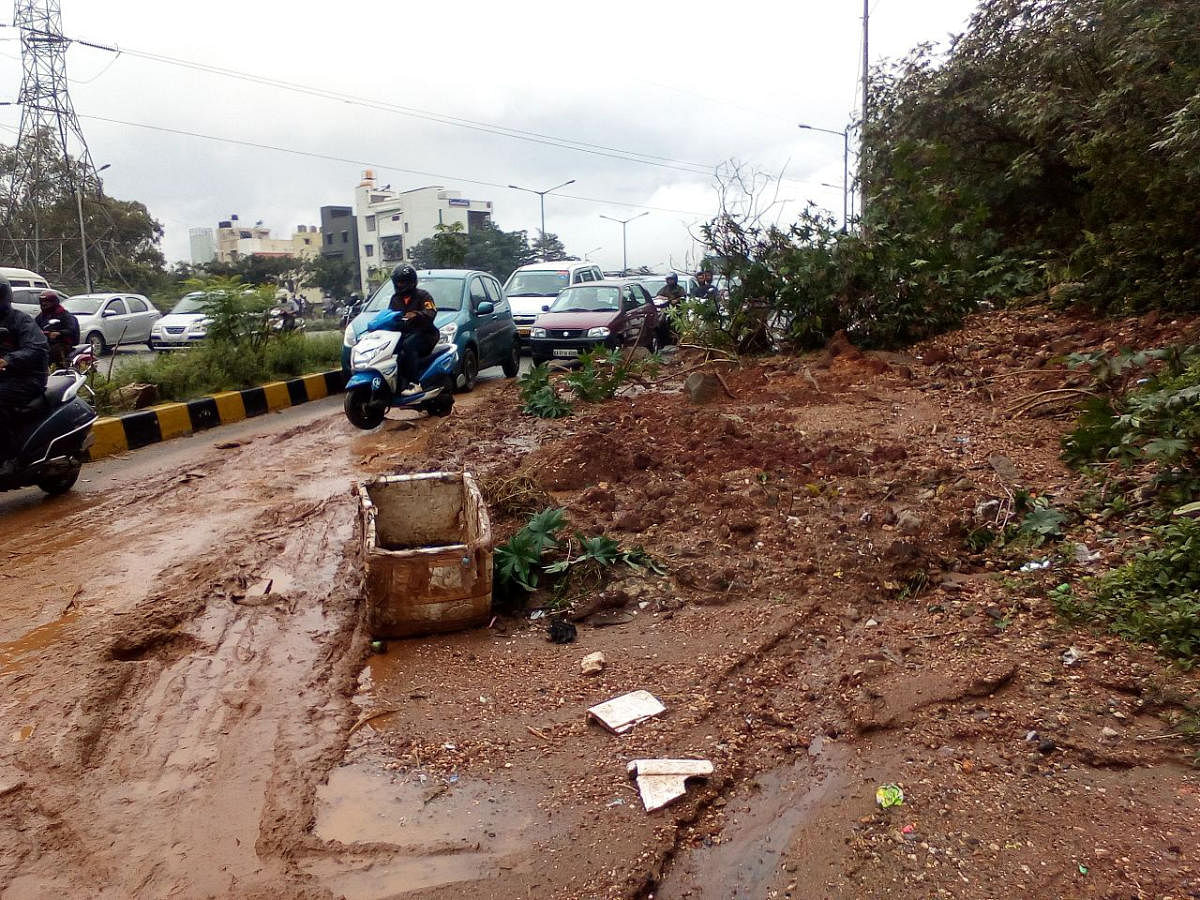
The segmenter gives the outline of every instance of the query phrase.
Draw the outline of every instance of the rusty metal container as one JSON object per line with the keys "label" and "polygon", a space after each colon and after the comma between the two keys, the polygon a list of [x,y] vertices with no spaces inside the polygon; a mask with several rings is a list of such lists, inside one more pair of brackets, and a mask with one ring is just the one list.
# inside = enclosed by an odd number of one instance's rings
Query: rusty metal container
{"label": "rusty metal container", "polygon": [[436,473],[376,477],[359,485],[369,629],[374,638],[393,638],[463,629],[485,623],[490,615],[493,570],[491,526],[485,503],[474,479],[467,473]]}

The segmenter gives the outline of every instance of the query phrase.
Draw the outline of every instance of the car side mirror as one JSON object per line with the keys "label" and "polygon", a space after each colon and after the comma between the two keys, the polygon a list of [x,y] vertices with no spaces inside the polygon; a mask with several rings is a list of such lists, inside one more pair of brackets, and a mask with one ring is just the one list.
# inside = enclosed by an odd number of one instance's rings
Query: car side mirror
{"label": "car side mirror", "polygon": [[105,309],[102,315],[102,317],[106,318],[116,316],[120,314],[117,310],[113,309]]}
{"label": "car side mirror", "polygon": [[479,315],[488,315],[494,313],[495,309],[494,303],[487,301],[481,301],[476,308],[476,313]]}
{"label": "car side mirror", "polygon": [[550,311],[550,305],[543,305],[542,308],[542,312],[546,312]]}

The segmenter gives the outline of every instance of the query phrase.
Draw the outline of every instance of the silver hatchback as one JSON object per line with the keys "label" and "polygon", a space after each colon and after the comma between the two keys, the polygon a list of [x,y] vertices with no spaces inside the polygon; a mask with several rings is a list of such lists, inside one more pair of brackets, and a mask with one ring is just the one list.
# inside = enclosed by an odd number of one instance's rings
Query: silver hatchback
{"label": "silver hatchback", "polygon": [[113,347],[135,344],[149,344],[152,326],[162,316],[144,295],[106,293],[77,295],[65,300],[64,307],[78,318],[81,340],[91,345],[94,354],[98,357]]}

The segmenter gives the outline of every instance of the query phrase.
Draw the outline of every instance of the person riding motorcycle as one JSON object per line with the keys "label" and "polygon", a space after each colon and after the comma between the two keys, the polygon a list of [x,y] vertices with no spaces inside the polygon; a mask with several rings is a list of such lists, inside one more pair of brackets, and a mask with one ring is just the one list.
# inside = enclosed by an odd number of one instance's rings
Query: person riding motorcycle
{"label": "person riding motorcycle", "polygon": [[710,270],[704,269],[695,273],[696,283],[692,290],[692,297],[701,299],[714,300],[719,298],[719,293],[713,284],[713,275]]}
{"label": "person riding motorcycle", "polygon": [[49,349],[46,337],[29,315],[12,307],[12,287],[6,277],[0,275],[0,475],[10,474],[16,470],[16,434],[17,428],[16,411],[30,403],[45,391],[49,373],[48,364]]}
{"label": "person riding motorcycle", "polygon": [[677,274],[673,273],[666,276],[666,282],[663,287],[659,289],[656,296],[666,298],[668,306],[676,306],[678,302],[686,297],[686,291],[679,284]]}
{"label": "person riding motorcycle", "polygon": [[420,375],[419,360],[430,353],[438,342],[440,333],[435,323],[437,308],[432,295],[417,286],[418,278],[416,270],[410,265],[401,263],[394,268],[391,275],[394,292],[388,309],[403,312],[403,335],[399,355],[399,368],[407,386],[400,395],[418,393],[421,389],[418,383]]}
{"label": "person riding motorcycle", "polygon": [[[45,334],[49,344],[49,362],[57,368],[68,366],[74,347],[80,343],[80,331],[78,320],[62,306],[61,297],[56,291],[46,290],[39,295],[39,303],[41,311],[35,319],[36,326]],[[58,324],[51,325],[52,321]]]}
{"label": "person riding motorcycle", "polygon": [[678,274],[671,273],[666,276],[666,284],[657,292],[656,297],[665,298],[664,310],[659,316],[658,323],[656,327],[658,343],[660,347],[672,345],[677,342],[677,337],[671,317],[672,311],[676,310],[687,295],[686,291],[678,284]]}

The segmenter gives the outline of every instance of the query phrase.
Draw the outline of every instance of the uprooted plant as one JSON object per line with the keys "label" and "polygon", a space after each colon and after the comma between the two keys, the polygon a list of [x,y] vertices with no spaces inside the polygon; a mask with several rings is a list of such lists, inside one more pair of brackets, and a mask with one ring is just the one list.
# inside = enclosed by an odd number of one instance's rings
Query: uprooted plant
{"label": "uprooted plant", "polygon": [[[632,383],[641,383],[657,374],[662,359],[655,355],[641,355],[626,349],[595,348],[578,356],[578,365],[563,377],[560,383],[571,392],[578,401],[588,403],[605,401],[613,398],[622,387]],[[558,418],[572,415],[573,402],[565,397],[551,377],[552,373],[547,363],[535,366],[517,382],[524,413],[544,418]]]}
{"label": "uprooted plant", "polygon": [[562,609],[589,592],[600,589],[615,567],[624,566],[638,574],[649,572],[660,575],[666,572],[640,547],[624,548],[614,539],[605,535],[587,537],[577,532],[564,540],[559,534],[567,527],[563,509],[549,508],[538,513],[510,539],[495,548],[495,597],[498,608],[512,609],[522,605],[534,591],[553,585],[553,599],[546,605]]}

